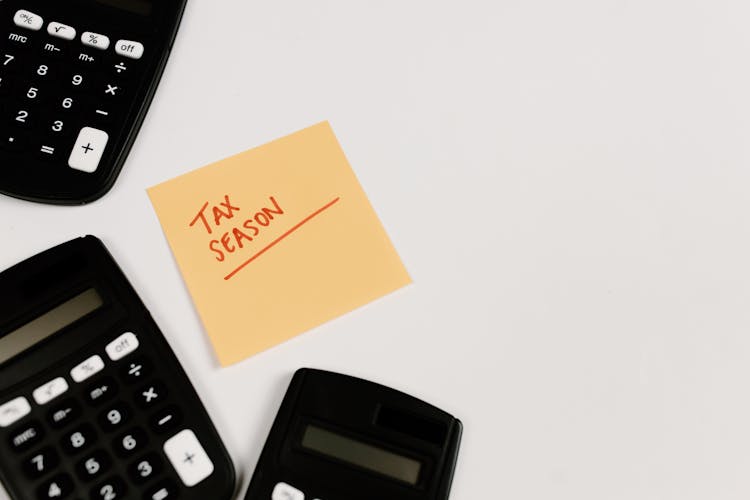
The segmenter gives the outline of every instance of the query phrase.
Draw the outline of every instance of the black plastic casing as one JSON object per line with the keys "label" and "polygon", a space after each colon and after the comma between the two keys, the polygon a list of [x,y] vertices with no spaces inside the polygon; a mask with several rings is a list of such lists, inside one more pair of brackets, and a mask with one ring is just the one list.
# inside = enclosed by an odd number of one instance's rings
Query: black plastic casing
{"label": "black plastic casing", "polygon": [[[294,375],[265,444],[245,499],[250,500],[269,500],[277,483],[283,482],[303,491],[305,498],[333,500],[447,500],[453,478],[462,431],[462,423],[450,414],[404,393],[372,382],[336,373],[306,368],[301,368]],[[304,430],[308,423],[350,438],[421,462],[422,466],[416,486],[307,449],[301,445]]]}
{"label": "black plastic casing", "polygon": [[[46,419],[54,402],[39,407],[30,397],[34,389],[58,376],[65,377],[71,388],[58,399],[75,398],[81,402],[87,383],[77,384],[71,381],[69,370],[93,354],[99,354],[106,362],[105,370],[91,379],[106,377],[115,379],[130,358],[110,362],[105,353],[105,346],[124,332],[136,332],[140,345],[132,356],[147,356],[153,362],[153,374],[148,378],[160,381],[169,389],[168,403],[179,407],[183,416],[182,424],[174,432],[150,438],[148,451],[157,453],[180,489],[179,498],[187,500],[230,500],[235,489],[235,474],[233,464],[211,420],[184,370],[148,311],[103,244],[91,235],[65,243],[34,256],[0,273],[0,338],[87,289],[95,288],[104,301],[103,306],[0,365],[0,404],[21,396],[26,397],[32,405],[31,415],[7,428],[0,428],[0,479],[14,500],[35,499],[37,482],[29,482],[21,473],[21,462],[33,449],[17,455],[9,446],[10,438],[23,422],[36,421],[41,423],[47,436],[44,446],[54,446],[63,461],[58,471],[77,477],[73,466],[82,456],[67,458]],[[213,474],[193,488],[182,487],[162,450],[162,443],[182,429],[192,429],[215,466]],[[88,422],[95,428],[100,439],[95,446],[114,456],[110,444],[117,433],[110,435],[97,427],[97,416],[103,409],[82,403],[83,412],[77,424]],[[117,398],[132,408],[137,408],[132,391],[138,387],[127,387],[119,381],[120,391]],[[149,412],[135,412],[127,426],[148,429]],[[70,497],[88,497],[92,484],[76,479],[77,492]],[[127,478],[126,466],[130,463],[116,461],[108,475]],[[140,498],[141,493],[132,488],[124,494],[126,498]]]}
{"label": "black plastic casing", "polygon": [[[32,37],[37,50],[40,42],[47,40],[70,46],[71,53],[86,52],[102,57],[107,68],[121,61],[130,62],[138,71],[127,83],[129,90],[118,105],[117,119],[108,126],[109,140],[97,170],[93,173],[81,172],[67,167],[69,149],[58,162],[50,165],[31,152],[15,152],[0,150],[0,193],[31,201],[62,205],[79,205],[97,200],[111,189],[123,166],[139,131],[153,98],[174,42],[187,0],[147,0],[152,6],[151,14],[145,15],[112,6],[117,0],[110,0],[107,4],[92,0],[5,0],[0,2],[0,44],[6,43],[10,30]],[[20,9],[24,9],[44,17],[44,27],[38,32],[25,31],[12,25],[14,13]],[[135,61],[114,54],[114,45],[118,39],[133,40],[143,43],[145,48],[143,58]],[[112,45],[104,52],[88,49],[80,43],[80,36],[84,30],[108,35]],[[62,41],[47,36],[46,29],[50,21],[60,22],[78,29],[76,40]],[[13,100],[8,97],[0,97],[0,108],[16,109],[16,103],[2,101]],[[50,114],[50,119],[56,119],[58,115]]]}

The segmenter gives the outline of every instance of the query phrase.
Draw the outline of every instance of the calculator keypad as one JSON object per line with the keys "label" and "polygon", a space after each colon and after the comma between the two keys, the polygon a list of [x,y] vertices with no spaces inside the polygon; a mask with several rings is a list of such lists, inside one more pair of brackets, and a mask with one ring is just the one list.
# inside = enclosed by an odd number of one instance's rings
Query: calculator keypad
{"label": "calculator keypad", "polygon": [[[19,10],[14,14],[12,24],[0,19],[0,34],[5,34],[6,40],[0,40],[0,149],[23,154],[33,159],[40,168],[55,168],[92,175],[98,170],[129,110],[128,96],[134,93],[139,80],[132,78],[142,73],[140,62],[146,50],[144,43],[127,36],[121,39],[104,32],[86,31],[79,33],[75,27],[26,10]],[[3,24],[9,27],[3,31]]]}
{"label": "calculator keypad", "polygon": [[[141,498],[148,500],[166,500],[177,498],[182,488],[195,486],[213,474],[214,465],[193,430],[184,428],[185,417],[177,399],[171,399],[166,384],[154,377],[155,366],[152,360],[138,351],[140,345],[136,334],[126,332],[102,347],[100,352],[81,356],[82,360],[60,371],[65,375],[50,377],[34,388],[30,397],[18,396],[0,405],[0,425],[7,428],[7,442],[0,445],[9,448],[16,457],[19,472],[33,487],[36,498],[57,500]],[[30,417],[35,415],[31,400],[40,408],[42,421]]]}

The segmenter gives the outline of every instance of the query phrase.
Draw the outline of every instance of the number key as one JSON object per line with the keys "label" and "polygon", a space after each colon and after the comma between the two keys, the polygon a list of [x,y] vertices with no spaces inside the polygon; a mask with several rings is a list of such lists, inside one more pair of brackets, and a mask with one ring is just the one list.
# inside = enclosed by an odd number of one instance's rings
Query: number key
{"label": "number key", "polygon": [[125,497],[126,484],[120,478],[114,477],[103,483],[102,483],[94,488],[91,493],[91,498],[94,500],[118,500]]}
{"label": "number key", "polygon": [[162,462],[157,454],[151,453],[133,463],[128,469],[129,475],[133,482],[138,484],[142,484],[159,474],[162,469]]}
{"label": "number key", "polygon": [[45,482],[40,486],[37,492],[37,496],[42,500],[59,500],[68,496],[73,490],[73,483],[71,477],[65,474],[60,474]]}
{"label": "number key", "polygon": [[34,86],[29,86],[26,91],[25,96],[27,99],[32,100],[38,100],[39,96],[39,88]]}
{"label": "number key", "polygon": [[23,465],[24,474],[30,479],[37,479],[56,467],[59,463],[59,458],[55,451],[50,447],[46,447],[24,460]]}
{"label": "number key", "polygon": [[35,65],[35,75],[42,79],[49,79],[52,75],[52,71],[49,65],[41,63],[43,64]]}
{"label": "number key", "polygon": [[111,461],[107,454],[103,451],[97,451],[92,454],[79,461],[76,467],[77,475],[83,480],[91,480],[100,476],[106,472],[111,467]]}
{"label": "number key", "polygon": [[12,123],[17,126],[24,127],[29,127],[31,124],[31,116],[29,111],[25,109],[20,109],[14,112]]}
{"label": "number key", "polygon": [[88,91],[91,86],[93,78],[85,74],[81,73],[75,73],[69,76],[68,85],[72,90],[81,92]]}
{"label": "number key", "polygon": [[3,69],[5,71],[11,70],[15,70],[18,66],[18,61],[16,55],[8,53],[3,53],[0,59],[0,69]]}
{"label": "number key", "polygon": [[147,443],[148,438],[144,431],[140,429],[133,429],[121,435],[114,441],[113,446],[118,455],[123,456],[130,456],[141,450]]}
{"label": "number key", "polygon": [[108,408],[99,415],[99,422],[101,427],[108,432],[117,429],[126,423],[130,417],[130,412],[127,406],[123,403],[118,403]]}
{"label": "number key", "polygon": [[89,446],[93,444],[96,435],[94,430],[89,424],[84,424],[65,435],[61,443],[63,449],[69,454],[74,454],[89,447]]}

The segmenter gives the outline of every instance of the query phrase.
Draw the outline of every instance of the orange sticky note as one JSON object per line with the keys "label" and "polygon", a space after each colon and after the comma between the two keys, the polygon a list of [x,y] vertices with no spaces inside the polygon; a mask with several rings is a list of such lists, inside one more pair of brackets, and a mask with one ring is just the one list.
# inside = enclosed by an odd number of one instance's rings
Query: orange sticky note
{"label": "orange sticky note", "polygon": [[353,172],[328,123],[321,123],[270,143],[196,170],[151,188],[148,193],[205,327],[222,365],[232,364],[284,341],[410,283],[410,278]]}

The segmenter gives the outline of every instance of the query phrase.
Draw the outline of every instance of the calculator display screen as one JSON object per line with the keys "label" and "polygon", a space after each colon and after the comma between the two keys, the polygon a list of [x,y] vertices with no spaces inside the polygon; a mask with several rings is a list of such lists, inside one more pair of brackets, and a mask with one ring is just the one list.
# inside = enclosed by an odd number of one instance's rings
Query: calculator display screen
{"label": "calculator display screen", "polygon": [[304,431],[301,444],[308,449],[354,465],[359,466],[414,485],[418,482],[421,463],[413,459],[402,456],[386,450],[330,431],[314,425],[307,425]]}
{"label": "calculator display screen", "polygon": [[81,318],[94,311],[103,305],[103,300],[97,291],[91,288],[70,299],[19,328],[0,337],[0,363],[3,363],[52,335]]}
{"label": "calculator display screen", "polygon": [[125,10],[138,14],[146,16],[151,14],[152,8],[152,2],[148,0],[96,0],[98,3]]}

